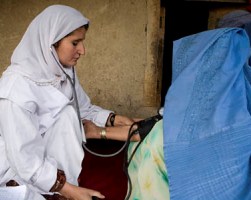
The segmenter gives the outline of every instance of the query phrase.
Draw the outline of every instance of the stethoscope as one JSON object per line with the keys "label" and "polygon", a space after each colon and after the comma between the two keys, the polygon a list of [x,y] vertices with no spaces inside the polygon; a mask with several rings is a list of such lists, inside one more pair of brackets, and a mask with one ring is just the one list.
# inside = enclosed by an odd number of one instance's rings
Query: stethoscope
{"label": "stethoscope", "polygon": [[[72,74],[73,74],[72,78],[65,72],[62,65],[57,58],[54,53],[55,49],[54,51],[53,47],[50,47],[50,51],[53,57],[57,64],[64,74],[69,81],[70,82],[73,94],[72,100],[74,101],[75,109],[76,110],[79,122],[80,130],[83,131],[83,126],[81,117],[80,112],[77,96],[76,90],[75,87],[75,70],[73,66],[72,69]],[[125,149],[128,144],[127,140],[120,149],[113,153],[107,154],[102,154],[95,152],[91,150],[86,146],[85,142],[82,142],[82,144],[83,148],[91,154],[100,157],[112,157],[117,155]]]}
{"label": "stethoscope", "polygon": [[80,129],[82,130],[82,119],[81,121],[79,106],[76,92],[75,87],[75,70],[73,66],[72,69],[72,78],[64,71],[63,67],[56,57],[53,51],[52,47],[50,47],[50,50],[53,57],[57,64],[64,74],[69,81],[70,82],[73,94],[71,101],[72,100],[73,100],[75,107],[75,109],[77,113],[80,125]]}

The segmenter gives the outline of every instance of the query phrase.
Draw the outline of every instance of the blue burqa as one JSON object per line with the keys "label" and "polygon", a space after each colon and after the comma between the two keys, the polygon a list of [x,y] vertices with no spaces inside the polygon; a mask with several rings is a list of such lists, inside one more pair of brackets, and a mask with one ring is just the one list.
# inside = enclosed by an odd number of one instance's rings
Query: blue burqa
{"label": "blue burqa", "polygon": [[164,121],[164,148],[165,162],[168,173],[171,200],[251,200],[251,170],[250,166],[251,144],[251,119],[250,115],[251,91],[251,69],[248,63],[250,52],[249,39],[244,29],[238,28],[221,28],[203,32],[182,38],[174,42],[173,55],[173,70],[172,83],[167,93],[165,101],[163,123]]}

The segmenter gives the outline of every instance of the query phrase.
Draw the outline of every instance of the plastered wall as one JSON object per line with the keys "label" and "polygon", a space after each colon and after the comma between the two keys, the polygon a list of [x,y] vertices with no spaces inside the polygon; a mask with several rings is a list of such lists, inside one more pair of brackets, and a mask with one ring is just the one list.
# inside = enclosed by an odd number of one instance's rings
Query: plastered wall
{"label": "plastered wall", "polygon": [[160,0],[62,0],[58,1],[54,0],[0,0],[0,72],[2,73],[9,64],[12,52],[20,40],[28,25],[35,16],[46,7],[53,4],[63,4],[71,6],[81,11],[91,22],[85,41],[86,51],[86,55],[80,59],[76,68],[81,84],[92,100],[94,104],[110,109],[114,110],[119,113],[136,117],[146,117],[155,114],[160,104],[159,94],[160,86],[159,74],[161,71],[157,64],[159,43],[159,26],[160,4]]}

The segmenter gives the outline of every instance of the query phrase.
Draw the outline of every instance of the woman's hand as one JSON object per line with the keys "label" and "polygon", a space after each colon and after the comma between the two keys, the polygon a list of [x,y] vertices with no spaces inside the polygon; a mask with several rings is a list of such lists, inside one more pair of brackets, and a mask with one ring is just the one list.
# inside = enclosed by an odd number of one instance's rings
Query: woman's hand
{"label": "woman's hand", "polygon": [[[143,119],[136,118],[132,119],[128,117],[120,115],[116,115],[115,117],[114,126],[130,126],[135,122],[142,120]],[[109,117],[108,120],[109,122]]]}
{"label": "woman's hand", "polygon": [[88,120],[83,120],[84,127],[85,133],[86,138],[89,139],[100,139],[100,132],[102,129],[102,128],[97,126],[92,122]]}
{"label": "woman's hand", "polygon": [[114,123],[114,126],[131,126],[134,122],[134,120],[128,117],[120,115],[116,115]]}
{"label": "woman's hand", "polygon": [[[92,122],[88,120],[83,120],[85,133],[87,139],[101,139],[101,130],[105,129],[106,138],[109,139],[121,141],[126,141],[128,137],[129,131],[131,127],[131,125],[123,125],[111,127],[101,127],[97,126]],[[130,141],[139,141],[140,139],[140,138],[139,134],[135,134],[131,137]],[[134,125],[131,130],[131,132],[135,131],[137,129],[137,125]]]}
{"label": "woman's hand", "polygon": [[94,190],[93,190],[76,186],[66,182],[62,189],[61,188],[60,194],[67,198],[71,200],[92,200],[92,196],[95,196],[101,199],[103,199],[106,197],[99,192]]}

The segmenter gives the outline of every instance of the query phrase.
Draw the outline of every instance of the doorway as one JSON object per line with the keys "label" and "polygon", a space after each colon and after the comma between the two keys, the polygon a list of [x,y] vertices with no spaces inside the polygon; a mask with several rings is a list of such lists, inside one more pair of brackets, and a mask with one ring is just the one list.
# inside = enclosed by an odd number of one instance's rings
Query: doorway
{"label": "doorway", "polygon": [[161,6],[165,8],[165,34],[163,60],[162,78],[161,99],[161,106],[164,106],[165,98],[167,91],[171,84],[172,70],[172,47],[173,41],[183,37],[189,35],[206,30],[207,30],[208,26],[208,21],[209,11],[208,4],[204,2],[193,2],[179,1],[161,0]]}

